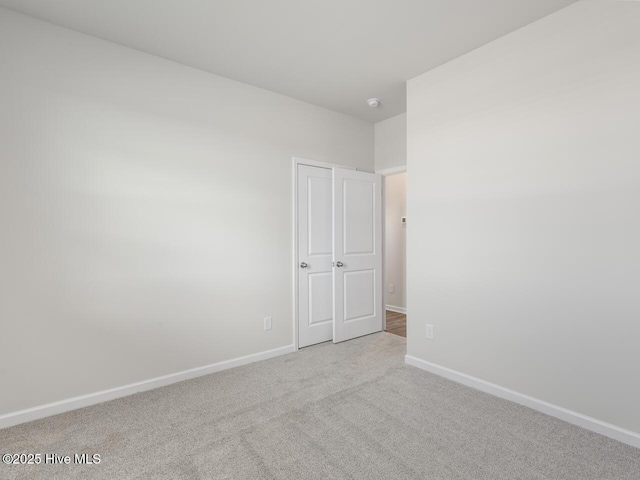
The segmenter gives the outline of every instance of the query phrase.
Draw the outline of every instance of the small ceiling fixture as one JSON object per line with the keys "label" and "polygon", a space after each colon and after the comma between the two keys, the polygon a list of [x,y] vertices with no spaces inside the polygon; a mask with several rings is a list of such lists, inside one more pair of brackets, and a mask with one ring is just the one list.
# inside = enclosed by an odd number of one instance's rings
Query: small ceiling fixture
{"label": "small ceiling fixture", "polygon": [[380,100],[376,98],[371,98],[367,100],[367,104],[372,108],[377,108],[380,104]]}

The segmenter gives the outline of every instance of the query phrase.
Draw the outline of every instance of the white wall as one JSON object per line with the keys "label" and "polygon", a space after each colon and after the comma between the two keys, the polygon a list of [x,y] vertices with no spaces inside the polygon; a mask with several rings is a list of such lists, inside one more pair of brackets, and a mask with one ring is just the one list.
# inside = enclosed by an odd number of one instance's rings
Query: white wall
{"label": "white wall", "polygon": [[[292,155],[373,170],[373,125],[273,93],[225,79],[0,9],[0,244],[0,414],[292,344]],[[273,315],[273,330],[263,332],[263,316]]]}
{"label": "white wall", "polygon": [[375,124],[375,167],[376,171],[406,165],[407,156],[406,133],[406,114],[401,114]]}
{"label": "white wall", "polygon": [[[408,354],[636,432],[640,432],[640,152],[640,2],[581,1],[408,82],[408,254]],[[425,340],[425,322],[435,324],[434,341]]]}
{"label": "white wall", "polygon": [[[384,260],[385,290],[385,299],[387,306],[398,307],[402,309],[406,307],[406,292],[405,288],[406,280],[406,225],[401,224],[401,218],[406,216],[406,173],[384,176],[385,216],[385,256]],[[389,283],[394,285],[394,292],[389,292]]]}

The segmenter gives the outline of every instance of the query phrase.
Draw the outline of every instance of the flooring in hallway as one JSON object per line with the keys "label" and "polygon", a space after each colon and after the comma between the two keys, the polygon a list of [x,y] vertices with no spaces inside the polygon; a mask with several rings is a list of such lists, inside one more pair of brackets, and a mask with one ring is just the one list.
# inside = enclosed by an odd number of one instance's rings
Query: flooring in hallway
{"label": "flooring in hallway", "polygon": [[386,331],[393,334],[401,336],[406,338],[407,335],[406,330],[406,314],[394,312],[387,309],[386,314]]}

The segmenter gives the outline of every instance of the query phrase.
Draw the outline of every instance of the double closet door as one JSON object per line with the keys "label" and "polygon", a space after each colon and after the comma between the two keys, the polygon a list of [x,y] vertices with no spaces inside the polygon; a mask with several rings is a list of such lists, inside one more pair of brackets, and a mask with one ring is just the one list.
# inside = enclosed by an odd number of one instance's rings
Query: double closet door
{"label": "double closet door", "polygon": [[331,340],[335,343],[382,330],[382,243],[381,179],[380,175],[339,168],[324,168],[298,164],[297,176],[298,294],[298,332],[299,348]]}

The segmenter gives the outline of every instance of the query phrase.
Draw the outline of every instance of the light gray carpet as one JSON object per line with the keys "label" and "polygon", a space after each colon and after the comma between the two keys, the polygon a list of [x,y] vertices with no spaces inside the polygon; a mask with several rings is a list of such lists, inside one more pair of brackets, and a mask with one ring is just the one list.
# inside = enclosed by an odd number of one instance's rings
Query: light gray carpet
{"label": "light gray carpet", "polygon": [[336,345],[330,343],[304,349],[300,352],[215,374],[0,431],[0,452],[100,453],[102,464],[91,466],[0,466],[0,478],[167,479],[326,479],[330,478],[395,479],[578,479],[640,480],[640,451],[518,405],[481,393],[404,364],[405,338],[383,332]]}

